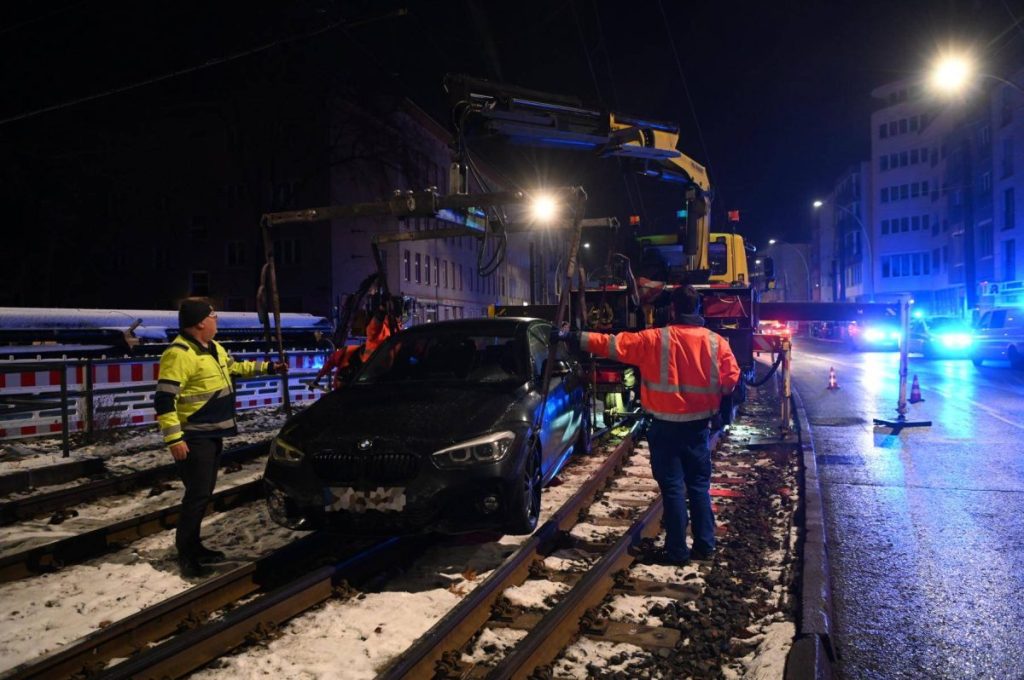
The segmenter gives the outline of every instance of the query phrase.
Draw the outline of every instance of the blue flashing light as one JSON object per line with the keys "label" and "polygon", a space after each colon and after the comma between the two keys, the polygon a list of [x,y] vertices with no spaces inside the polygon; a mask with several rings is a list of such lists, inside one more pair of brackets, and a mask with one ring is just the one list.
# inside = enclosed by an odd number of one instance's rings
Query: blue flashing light
{"label": "blue flashing light", "polygon": [[676,217],[682,219],[686,219],[688,216],[688,210],[686,209],[681,209],[676,211]]}
{"label": "blue flashing light", "polygon": [[958,332],[960,333],[950,333],[942,334],[938,336],[939,341],[943,348],[950,349],[964,349],[973,345],[973,336],[969,333]]}
{"label": "blue flashing light", "polygon": [[920,319],[924,317],[924,313],[923,310],[915,310],[913,313],[913,317],[917,319]]}

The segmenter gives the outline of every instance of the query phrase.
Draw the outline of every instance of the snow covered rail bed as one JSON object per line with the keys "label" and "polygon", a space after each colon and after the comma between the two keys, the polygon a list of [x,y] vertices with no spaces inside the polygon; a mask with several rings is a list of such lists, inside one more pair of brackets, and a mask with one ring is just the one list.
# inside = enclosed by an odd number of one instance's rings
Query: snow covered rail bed
{"label": "snow covered rail bed", "polygon": [[[103,672],[104,677],[178,677],[263,631],[272,629],[277,622],[345,589],[343,582],[357,582],[381,569],[386,560],[402,559],[420,539],[401,542],[397,540],[341,542],[323,533],[309,534],[257,560],[230,571],[104,627],[50,656],[16,667],[1,677],[22,679],[93,676]],[[338,563],[318,568],[325,561]],[[227,608],[248,601],[229,612]],[[119,665],[115,661],[128,658]]]}
{"label": "snow covered rail bed", "polygon": [[[68,565],[82,562],[113,550],[117,550],[134,541],[176,526],[181,508],[181,503],[151,512],[23,550],[0,557],[0,584],[56,570]],[[210,502],[210,511],[220,512],[253,502],[263,497],[262,479],[257,479],[214,492]]]}
{"label": "snow covered rail bed", "polygon": [[[0,503],[0,526],[6,526],[21,520],[28,519],[52,512],[61,513],[77,505],[103,497],[126,493],[141,488],[154,485],[177,476],[176,466],[173,462],[165,465],[145,469],[129,474],[119,474],[86,482],[73,487],[57,489],[7,501]],[[267,453],[269,442],[240,446],[224,452],[219,460],[222,467],[244,463]],[[90,468],[89,476],[105,474],[106,470],[101,459],[88,459],[101,464]],[[42,471],[48,468],[37,468],[33,471]],[[63,467],[63,463],[52,467]]]}

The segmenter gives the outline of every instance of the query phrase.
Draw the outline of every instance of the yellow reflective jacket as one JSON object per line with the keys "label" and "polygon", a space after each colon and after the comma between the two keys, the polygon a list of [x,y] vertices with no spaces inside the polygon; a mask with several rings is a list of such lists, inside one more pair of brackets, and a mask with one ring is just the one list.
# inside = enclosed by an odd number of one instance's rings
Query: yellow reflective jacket
{"label": "yellow reflective jacket", "polygon": [[168,447],[188,437],[220,437],[237,434],[237,425],[235,419],[235,398],[232,377],[251,377],[267,371],[269,362],[235,361],[223,346],[212,340],[206,349],[187,334],[179,334],[161,357],[154,403],[160,430]]}

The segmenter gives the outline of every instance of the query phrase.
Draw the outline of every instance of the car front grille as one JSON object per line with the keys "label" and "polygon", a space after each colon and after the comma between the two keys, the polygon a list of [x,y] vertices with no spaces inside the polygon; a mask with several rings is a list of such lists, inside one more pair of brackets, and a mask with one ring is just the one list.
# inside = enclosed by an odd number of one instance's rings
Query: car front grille
{"label": "car front grille", "polygon": [[388,453],[355,453],[324,450],[314,455],[313,460],[314,469],[319,477],[326,481],[337,482],[384,484],[403,482],[415,477],[419,468],[419,458],[413,454],[396,452]]}

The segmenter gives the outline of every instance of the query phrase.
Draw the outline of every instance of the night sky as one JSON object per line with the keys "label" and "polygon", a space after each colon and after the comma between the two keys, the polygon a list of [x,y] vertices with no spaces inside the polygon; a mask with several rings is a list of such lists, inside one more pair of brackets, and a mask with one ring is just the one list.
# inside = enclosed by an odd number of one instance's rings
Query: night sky
{"label": "night sky", "polygon": [[[715,194],[715,221],[721,227],[725,210],[741,210],[743,231],[757,243],[773,235],[795,241],[809,239],[812,199],[827,192],[841,171],[869,155],[870,89],[887,81],[920,73],[936,50],[948,44],[972,45],[989,62],[998,62],[1001,35],[1024,28],[1012,15],[1024,16],[1024,8],[1009,2],[704,2],[641,0],[632,3],[567,0],[504,2],[453,0],[449,2],[337,2],[330,0],[267,3],[72,1],[5,3],[0,13],[0,74],[5,90],[0,102],[0,147],[10,140],[45,142],[57,130],[87,137],[91,124],[128,110],[145,120],[147,107],[196,88],[229,87],[249,60],[273,58],[275,51],[338,50],[330,65],[406,95],[447,126],[450,117],[440,84],[445,72],[458,72],[578,97],[592,105],[679,123],[682,151],[709,166]],[[641,179],[641,195],[629,202],[615,162],[581,158],[567,163],[536,152],[520,152],[514,158],[519,169],[532,167],[538,180],[585,184],[593,197],[591,214],[640,212],[639,199],[652,212],[667,189]],[[273,43],[268,51],[195,70],[199,66]],[[75,104],[69,102],[148,81],[157,81]],[[51,106],[54,110],[23,116]]]}

